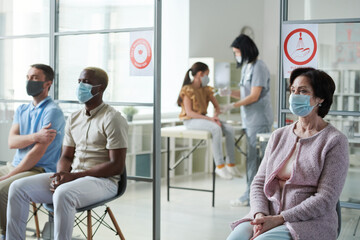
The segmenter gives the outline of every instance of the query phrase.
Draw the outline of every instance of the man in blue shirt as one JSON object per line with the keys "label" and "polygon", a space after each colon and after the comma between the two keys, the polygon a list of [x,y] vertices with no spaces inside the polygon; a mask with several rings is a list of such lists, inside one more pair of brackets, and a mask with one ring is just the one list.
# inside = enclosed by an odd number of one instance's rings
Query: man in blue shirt
{"label": "man in blue shirt", "polygon": [[17,149],[14,158],[12,162],[8,162],[7,166],[0,167],[0,225],[1,237],[4,238],[6,229],[6,215],[8,192],[11,183],[17,179],[45,172],[56,172],[56,165],[61,153],[61,148],[64,135],[65,119],[62,111],[56,103],[55,103],[48,94],[54,78],[54,73],[51,67],[43,64],[33,64],[29,70],[27,76],[27,94],[33,97],[33,101],[28,104],[24,104],[18,107],[15,113],[12,126],[9,133],[8,144],[11,149]]}

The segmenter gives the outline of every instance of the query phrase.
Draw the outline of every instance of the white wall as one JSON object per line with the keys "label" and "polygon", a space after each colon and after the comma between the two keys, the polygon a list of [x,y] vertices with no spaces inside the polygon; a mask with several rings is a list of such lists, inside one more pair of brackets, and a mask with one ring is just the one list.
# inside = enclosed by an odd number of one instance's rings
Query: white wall
{"label": "white wall", "polygon": [[177,98],[180,91],[185,74],[188,68],[189,50],[189,0],[172,0],[170,1],[163,1],[162,26],[162,68],[161,70],[162,74],[161,109],[164,117],[168,116],[177,117],[180,112],[180,108],[176,104]]}
{"label": "white wall", "polygon": [[240,33],[241,28],[246,25],[252,27],[255,32],[255,41],[258,46],[262,54],[263,29],[264,17],[263,19],[264,5],[264,0],[258,0],[254,1],[248,0],[224,0],[220,1],[216,0],[190,0],[190,30],[189,53],[190,57],[214,57],[216,61],[234,61],[233,55],[230,46],[232,42]]}

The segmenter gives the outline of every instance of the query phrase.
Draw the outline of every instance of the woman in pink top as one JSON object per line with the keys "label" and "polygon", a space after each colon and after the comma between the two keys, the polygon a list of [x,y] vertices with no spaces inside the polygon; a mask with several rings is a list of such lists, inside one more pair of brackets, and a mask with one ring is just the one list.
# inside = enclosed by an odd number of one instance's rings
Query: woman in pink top
{"label": "woman in pink top", "polygon": [[327,115],[333,100],[333,94],[335,90],[335,84],[329,75],[322,71],[311,68],[300,68],[293,71],[290,77],[290,93],[289,104],[291,112],[300,117],[297,122],[274,131],[268,143],[265,154],[257,174],[251,186],[250,201],[251,210],[248,215],[232,224],[233,232],[229,235],[228,240],[254,239],[258,240],[281,239],[300,239],[333,240],[337,238],[338,219],[336,209],[336,205],[342,190],[347,173],[349,161],[348,150],[348,141],[344,134],[323,119]]}

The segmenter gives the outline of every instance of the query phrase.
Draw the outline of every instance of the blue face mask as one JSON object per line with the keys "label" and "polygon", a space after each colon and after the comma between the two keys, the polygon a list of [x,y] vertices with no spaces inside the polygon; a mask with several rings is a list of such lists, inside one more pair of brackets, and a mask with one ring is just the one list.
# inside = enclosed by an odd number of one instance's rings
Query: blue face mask
{"label": "blue face mask", "polygon": [[208,75],[204,75],[201,79],[201,83],[202,87],[203,87],[207,86],[209,82],[209,78]]}
{"label": "blue face mask", "polygon": [[309,115],[315,106],[311,106],[310,103],[310,97],[309,95],[291,94],[289,98],[289,108],[292,113],[298,116],[303,117]]}
{"label": "blue face mask", "polygon": [[85,103],[92,99],[95,96],[99,94],[99,92],[94,95],[91,92],[92,88],[94,87],[101,86],[99,85],[91,86],[93,85],[85,83],[81,82],[80,82],[76,90],[76,94],[80,103]]}

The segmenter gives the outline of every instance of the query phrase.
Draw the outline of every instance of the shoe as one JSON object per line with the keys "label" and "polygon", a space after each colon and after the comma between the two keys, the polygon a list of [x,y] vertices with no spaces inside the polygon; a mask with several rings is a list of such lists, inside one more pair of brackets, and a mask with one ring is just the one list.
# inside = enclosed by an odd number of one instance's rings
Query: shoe
{"label": "shoe", "polygon": [[233,200],[230,201],[230,205],[233,207],[238,207],[249,206],[249,199],[240,200],[238,197],[237,199]]}
{"label": "shoe", "polygon": [[231,180],[233,177],[227,170],[225,167],[220,168],[216,167],[215,172],[218,176],[222,178],[227,180]]}
{"label": "shoe", "polygon": [[234,200],[231,200],[230,203],[231,206],[234,207],[249,206],[249,197],[247,192],[245,192],[241,197]]}
{"label": "shoe", "polygon": [[240,172],[236,167],[237,166],[230,166],[226,165],[226,168],[227,170],[232,176],[242,178],[242,176]]}

